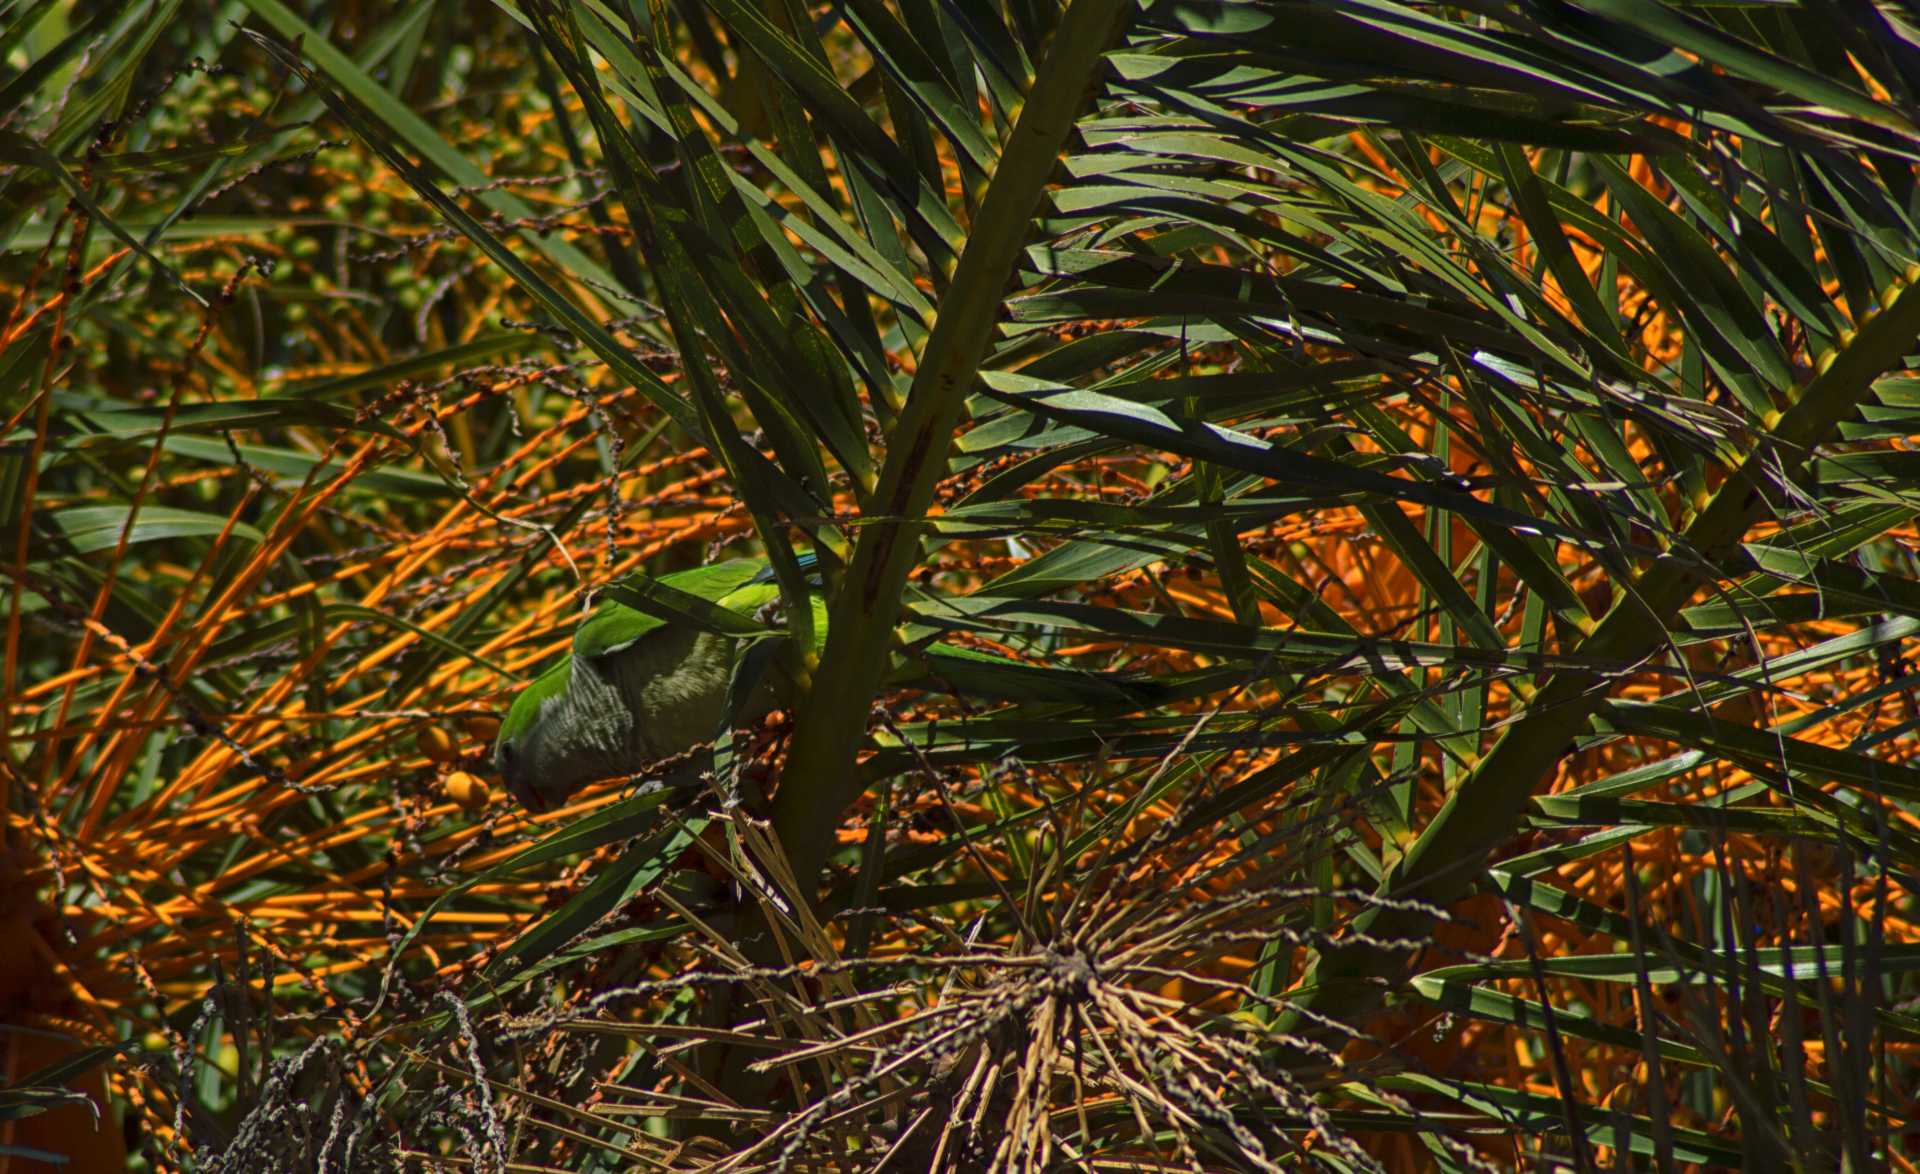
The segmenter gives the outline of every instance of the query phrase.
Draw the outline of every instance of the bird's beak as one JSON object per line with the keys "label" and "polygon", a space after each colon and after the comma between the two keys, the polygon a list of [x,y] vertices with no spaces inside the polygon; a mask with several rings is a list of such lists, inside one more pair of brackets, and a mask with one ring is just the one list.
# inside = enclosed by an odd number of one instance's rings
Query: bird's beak
{"label": "bird's beak", "polygon": [[544,814],[551,806],[537,788],[521,783],[516,780],[509,780],[507,789],[524,807],[534,814]]}

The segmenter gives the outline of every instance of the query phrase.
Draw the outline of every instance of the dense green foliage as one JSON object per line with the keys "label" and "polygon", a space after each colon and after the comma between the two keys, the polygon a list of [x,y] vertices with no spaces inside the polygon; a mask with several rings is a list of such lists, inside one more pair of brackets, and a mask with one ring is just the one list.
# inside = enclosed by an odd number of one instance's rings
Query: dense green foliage
{"label": "dense green foliage", "polygon": [[[1911,1152],[1920,768],[1915,767],[1920,292],[1920,18],[1897,4],[1023,0],[522,0],[497,6],[16,2],[0,12],[0,484],[7,718],[0,730],[0,929],[28,944],[0,966],[0,1021],[16,1031],[0,1111],[14,1155],[39,1148],[88,1068],[144,1167],[385,1169],[447,1156],[483,1169],[1045,1169],[1169,1161],[1185,1168],[1885,1168]],[[742,637],[732,697],[778,672],[794,705],[535,819],[487,790],[488,746],[508,698],[557,656],[596,597]],[[657,576],[737,555],[765,559],[787,605],[743,627],[662,592]]]}

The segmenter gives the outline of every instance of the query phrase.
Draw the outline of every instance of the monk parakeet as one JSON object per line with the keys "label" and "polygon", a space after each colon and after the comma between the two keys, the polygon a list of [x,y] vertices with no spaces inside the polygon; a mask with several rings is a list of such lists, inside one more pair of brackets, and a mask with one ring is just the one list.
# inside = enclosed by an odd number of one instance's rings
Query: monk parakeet
{"label": "monk parakeet", "polygon": [[[719,732],[742,636],[770,632],[780,625],[759,618],[781,601],[780,591],[764,559],[729,561],[662,576],[659,615],[611,598],[601,603],[576,630],[569,653],[520,691],[502,722],[494,749],[494,764],[514,796],[535,812],[556,806],[586,782],[621,774],[710,740]],[[1118,674],[1029,665],[971,648],[935,644],[903,658],[893,679],[985,699],[1032,703],[1057,713],[1058,707],[1122,701],[1157,705],[1171,694],[1161,683]],[[773,707],[783,693],[783,674],[776,668],[758,685],[738,719],[751,721]],[[817,593],[810,598],[814,650],[825,644],[827,604]],[[931,626],[908,623],[903,632],[916,646],[940,634]],[[702,623],[672,605],[678,603],[706,609]],[[800,567],[811,570],[813,557],[804,553]]]}
{"label": "monk parakeet", "polygon": [[[631,771],[645,762],[673,755],[714,737],[724,714],[738,640],[680,619],[669,620],[612,599],[602,602],[577,629],[569,653],[518,693],[501,725],[494,749],[494,763],[511,793],[534,812],[557,804],[586,782]],[[781,598],[765,560],[732,560],[663,576],[658,583],[748,620]],[[777,687],[768,682],[755,692],[753,709],[762,714],[774,704]],[[815,643],[825,638],[825,604],[816,596],[813,601]]]}

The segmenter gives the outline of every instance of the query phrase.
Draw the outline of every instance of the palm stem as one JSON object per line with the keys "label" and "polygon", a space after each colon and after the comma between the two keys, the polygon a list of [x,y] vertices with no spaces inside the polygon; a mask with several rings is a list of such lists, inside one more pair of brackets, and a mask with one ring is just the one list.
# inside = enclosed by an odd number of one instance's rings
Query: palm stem
{"label": "palm stem", "polygon": [[832,601],[828,637],[810,694],[800,707],[797,734],[773,807],[773,822],[803,884],[818,873],[840,815],[857,794],[854,758],[868,721],[870,703],[884,675],[906,578],[918,556],[925,517],[937,483],[948,469],[951,438],[989,347],[1005,290],[1027,241],[1030,223],[1075,120],[1088,103],[1105,51],[1136,7],[1130,0],[1075,0],[1057,28],[984,198],[954,276],[944,295],[900,418],[887,436],[886,457],[872,502],[873,524],[863,528],[842,586]]}

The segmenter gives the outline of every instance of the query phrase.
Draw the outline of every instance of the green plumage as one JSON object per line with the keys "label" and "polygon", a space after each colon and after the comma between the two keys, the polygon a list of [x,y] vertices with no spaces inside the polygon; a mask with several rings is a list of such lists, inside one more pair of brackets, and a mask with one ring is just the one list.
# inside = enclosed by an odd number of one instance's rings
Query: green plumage
{"label": "green plumage", "polygon": [[[629,772],[648,761],[676,754],[715,736],[723,718],[737,640],[609,600],[600,604],[576,631],[570,653],[519,692],[503,721],[494,752],[495,765],[513,794],[533,810],[545,810],[593,779]],[[735,560],[662,576],[659,583],[747,618],[779,599],[778,586],[766,580],[764,560]],[[776,687],[768,683],[756,695],[753,709],[762,712],[773,705]],[[814,600],[815,641],[825,637],[825,604]]]}
{"label": "green plumage", "polygon": [[[670,619],[611,598],[601,603],[577,628],[570,652],[518,693],[503,721],[494,752],[495,765],[513,794],[536,812],[555,805],[592,780],[633,773],[649,762],[687,750],[719,734],[740,637],[773,631],[761,614],[782,598],[763,560],[734,560],[667,575],[632,588],[626,596],[682,618]],[[978,650],[932,645],[901,658],[893,680],[985,699],[1028,703],[1054,713],[1063,707],[1131,700],[1143,705],[1158,704],[1170,695],[1166,686],[1134,677],[1024,664]],[[752,720],[774,706],[788,689],[786,675],[776,668],[758,688],[739,719]],[[816,594],[811,599],[813,650],[824,644],[827,628],[826,602]],[[931,628],[919,628],[916,644],[938,634]],[[811,568],[811,556],[802,555],[802,568]]]}

